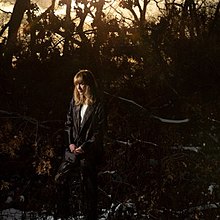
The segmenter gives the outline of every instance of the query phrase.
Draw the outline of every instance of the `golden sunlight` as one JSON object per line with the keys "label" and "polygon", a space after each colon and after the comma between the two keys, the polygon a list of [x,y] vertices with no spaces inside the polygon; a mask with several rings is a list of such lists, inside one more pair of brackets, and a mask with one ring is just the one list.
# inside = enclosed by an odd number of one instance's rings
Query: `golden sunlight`
{"label": "golden sunlight", "polygon": [[[118,14],[118,13],[122,15],[122,14],[126,17],[130,17],[131,15],[128,11],[123,9],[119,7],[119,0],[108,0],[110,1],[106,1],[106,5],[104,8],[105,11],[107,15],[114,15]],[[41,13],[45,10],[52,4],[52,0],[32,0],[32,2],[37,4],[39,6],[40,10],[39,14],[40,13]],[[1,9],[6,12],[10,12],[9,13],[13,11],[15,0],[11,0],[10,2],[6,1],[1,1],[0,4],[0,9]],[[65,15],[66,11],[66,8],[65,3],[63,6],[59,6],[59,1],[61,0],[55,0],[55,13],[58,15]],[[158,10],[154,1],[151,1],[148,6],[147,15],[149,17],[154,16]],[[72,0],[72,12],[75,5],[75,0]],[[136,7],[135,10],[136,12]]]}

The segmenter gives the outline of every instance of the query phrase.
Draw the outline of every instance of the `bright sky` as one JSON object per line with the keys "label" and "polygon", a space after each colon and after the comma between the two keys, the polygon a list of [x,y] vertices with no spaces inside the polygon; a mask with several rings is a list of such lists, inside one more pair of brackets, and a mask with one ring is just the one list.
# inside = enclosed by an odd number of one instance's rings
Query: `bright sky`
{"label": "bright sky", "polygon": [[[0,9],[1,9],[7,12],[12,12],[14,5],[14,4],[16,0],[0,0]],[[52,0],[32,0],[32,2],[37,3],[41,10],[43,11],[51,5]],[[154,13],[155,11],[155,4],[152,0],[148,7],[148,15]],[[65,7],[57,7],[57,9],[56,13],[59,14],[65,14]],[[110,0],[109,3],[110,4],[116,5],[118,4],[117,1],[114,0]],[[72,0],[72,8],[74,5],[75,0]],[[113,12],[113,9],[108,8],[109,11],[110,9],[110,13]],[[59,0],[56,0],[56,5],[58,5]]]}
{"label": "bright sky", "polygon": [[[16,0],[0,0],[0,9],[1,9],[7,12],[12,12],[14,5]],[[154,17],[158,14],[158,10],[155,3],[155,0],[151,0],[149,6],[148,4],[147,13],[146,17]],[[116,8],[117,10],[118,11],[126,17],[132,17],[128,10],[124,10],[118,7],[115,7],[116,6],[118,5],[119,1],[120,0],[108,0],[106,5],[111,5]],[[41,13],[52,4],[52,0],[31,0],[32,2],[37,3],[40,8],[40,12],[38,13]],[[56,8],[55,13],[61,15],[65,15],[65,6],[60,7],[60,5],[58,8],[58,4],[59,0],[56,0]],[[118,17],[120,17],[120,15],[117,15],[114,9],[110,7],[106,7],[105,12],[107,15],[111,15],[114,14]],[[179,3],[184,2],[184,0],[174,0],[174,1]],[[218,0],[206,0],[206,3],[215,1],[216,2]],[[72,9],[73,9],[75,1],[76,0],[72,0]],[[202,2],[202,0],[194,0],[198,3]],[[157,2],[162,2],[160,6],[161,6],[164,1],[165,0],[161,0]],[[0,22],[3,21],[3,18],[1,18]],[[87,18],[87,22],[88,21],[91,19]],[[140,3],[144,1],[142,0],[140,0]],[[138,12],[137,7],[136,8],[136,12]],[[1,10],[0,13],[1,15]]]}
{"label": "bright sky", "polygon": [[[1,9],[8,12],[12,12],[14,5],[16,0],[0,0],[0,9]],[[43,9],[44,9],[50,6],[51,4],[51,0],[34,0],[31,2],[37,3],[40,8]]]}

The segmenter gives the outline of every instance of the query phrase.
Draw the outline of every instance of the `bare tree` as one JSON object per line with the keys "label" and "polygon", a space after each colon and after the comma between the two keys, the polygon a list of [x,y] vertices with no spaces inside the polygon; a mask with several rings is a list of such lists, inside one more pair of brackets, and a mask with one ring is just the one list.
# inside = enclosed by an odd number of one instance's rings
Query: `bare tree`
{"label": "bare tree", "polygon": [[65,25],[64,23],[65,29],[65,39],[63,53],[64,55],[68,54],[70,50],[69,46],[71,38],[71,29],[70,31],[71,25],[71,2],[73,1],[69,0],[66,0],[66,12]]}
{"label": "bare tree", "polygon": [[216,8],[213,20],[211,26],[210,24],[209,32],[210,36],[213,32],[215,27],[217,27],[217,23],[220,22],[219,19],[220,21],[220,1],[219,1]]}
{"label": "bare tree", "polygon": [[30,3],[30,0],[16,0],[13,10],[13,12],[10,19],[9,24],[8,36],[7,39],[6,48],[4,52],[5,63],[10,66],[12,61],[12,58],[16,48],[17,38],[18,31],[20,27],[24,14]]}
{"label": "bare tree", "polygon": [[[122,0],[120,4],[122,8],[126,9],[130,11],[134,19],[134,23],[140,27],[141,30],[143,28],[146,21],[147,6],[149,5],[150,1],[151,0]],[[137,11],[136,9],[137,7]]]}

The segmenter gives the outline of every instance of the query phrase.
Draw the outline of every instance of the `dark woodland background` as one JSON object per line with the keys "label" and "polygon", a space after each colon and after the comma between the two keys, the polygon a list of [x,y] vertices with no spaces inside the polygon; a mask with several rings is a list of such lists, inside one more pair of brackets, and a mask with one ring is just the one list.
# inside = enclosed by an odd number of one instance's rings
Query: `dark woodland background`
{"label": "dark woodland background", "polygon": [[[54,175],[61,160],[62,153],[65,146],[63,130],[66,113],[72,94],[72,77],[80,69],[89,69],[94,72],[103,90],[108,116],[108,127],[105,139],[105,158],[100,166],[99,181],[100,193],[99,202],[100,209],[112,209],[112,219],[141,219],[141,215],[148,219],[220,219],[220,147],[219,143],[220,125],[220,1],[208,1],[186,0],[178,1],[164,0],[164,9],[156,1],[159,12],[159,17],[147,17],[146,14],[150,0],[120,0],[114,14],[104,14],[107,1],[101,0],[76,0],[74,8],[69,0],[63,0],[58,3],[67,7],[65,16],[55,15],[55,1],[41,14],[37,5],[27,0],[16,0],[12,14],[1,10],[2,24],[0,31],[0,156],[0,198],[1,210],[11,207],[26,210],[56,212],[56,207]],[[132,15],[126,18],[116,12],[120,7]],[[91,16],[89,28],[86,28],[86,17]],[[69,14],[71,10],[75,12],[73,17]],[[116,210],[112,204],[121,208]],[[12,201],[6,201],[10,197]],[[22,195],[25,199],[21,200]]]}

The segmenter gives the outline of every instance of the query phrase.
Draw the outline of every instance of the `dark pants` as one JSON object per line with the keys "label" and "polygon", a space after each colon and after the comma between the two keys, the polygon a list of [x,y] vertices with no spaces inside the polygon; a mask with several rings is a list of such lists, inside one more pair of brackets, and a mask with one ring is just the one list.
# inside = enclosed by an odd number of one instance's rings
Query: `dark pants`
{"label": "dark pants", "polygon": [[[84,159],[76,159],[75,163],[70,163],[65,161],[61,164],[58,170],[58,172],[55,178],[56,181],[64,184],[73,183],[73,178],[77,177],[76,172],[80,172],[81,191],[82,205],[83,210],[82,210],[86,218],[86,220],[97,220],[97,174],[96,165],[88,160]],[[65,199],[68,200],[68,197]]]}
{"label": "dark pants", "polygon": [[96,220],[97,218],[97,173],[96,166],[85,159],[80,161],[81,162],[82,178],[82,191],[84,199],[83,198],[84,207],[84,211],[86,216],[86,220]]}

